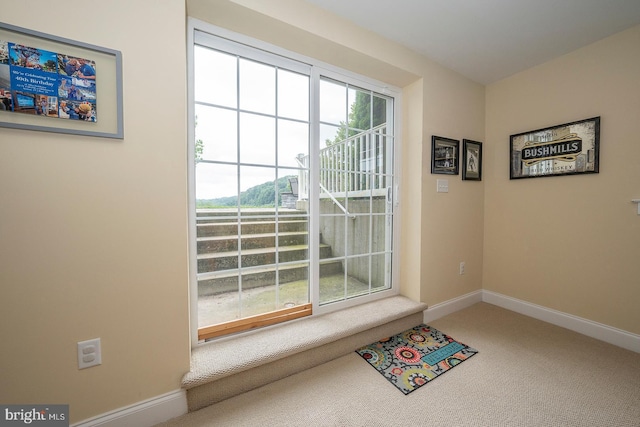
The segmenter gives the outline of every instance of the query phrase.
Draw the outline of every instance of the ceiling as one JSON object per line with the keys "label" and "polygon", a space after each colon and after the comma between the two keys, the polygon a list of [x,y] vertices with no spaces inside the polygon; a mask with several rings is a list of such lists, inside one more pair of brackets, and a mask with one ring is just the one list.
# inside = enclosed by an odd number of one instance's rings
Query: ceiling
{"label": "ceiling", "polygon": [[305,0],[411,49],[482,84],[489,84],[523,70],[550,60],[640,23],[640,0],[447,0],[443,1],[425,0]]}

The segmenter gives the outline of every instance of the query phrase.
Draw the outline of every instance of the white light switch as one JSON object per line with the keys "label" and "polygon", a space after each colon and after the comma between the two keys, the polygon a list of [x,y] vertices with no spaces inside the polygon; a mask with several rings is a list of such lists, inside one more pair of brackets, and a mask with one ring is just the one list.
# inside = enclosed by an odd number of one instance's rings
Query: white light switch
{"label": "white light switch", "polygon": [[437,179],[437,192],[442,193],[448,193],[448,180],[446,179]]}

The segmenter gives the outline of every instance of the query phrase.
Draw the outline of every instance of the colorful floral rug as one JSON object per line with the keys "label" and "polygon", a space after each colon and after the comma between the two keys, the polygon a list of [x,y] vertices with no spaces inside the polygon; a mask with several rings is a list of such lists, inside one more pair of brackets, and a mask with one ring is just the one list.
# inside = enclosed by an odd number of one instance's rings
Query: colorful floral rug
{"label": "colorful floral rug", "polygon": [[361,348],[355,351],[381,373],[390,382],[406,395],[451,369],[478,352],[472,348],[427,325],[422,324],[399,334]]}

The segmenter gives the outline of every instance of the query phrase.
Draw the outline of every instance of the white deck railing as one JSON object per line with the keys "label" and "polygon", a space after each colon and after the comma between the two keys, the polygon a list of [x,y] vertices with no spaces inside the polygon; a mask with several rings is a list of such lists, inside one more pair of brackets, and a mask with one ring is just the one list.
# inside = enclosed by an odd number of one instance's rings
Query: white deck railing
{"label": "white deck railing", "polygon": [[[321,197],[343,197],[347,194],[357,197],[360,192],[362,196],[369,195],[385,195],[387,174],[389,174],[392,149],[389,138],[386,134],[387,127],[386,123],[352,136],[344,140],[320,150],[319,154],[320,188],[326,193],[321,193]],[[309,185],[308,174],[301,171],[299,178],[299,199],[308,199],[309,191]],[[299,165],[308,170],[309,164],[309,156],[299,156],[298,161]]]}

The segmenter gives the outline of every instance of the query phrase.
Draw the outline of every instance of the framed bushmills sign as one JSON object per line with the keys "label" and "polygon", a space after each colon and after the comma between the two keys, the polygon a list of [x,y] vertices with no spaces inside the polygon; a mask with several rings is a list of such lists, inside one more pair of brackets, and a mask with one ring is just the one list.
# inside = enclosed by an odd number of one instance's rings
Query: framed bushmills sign
{"label": "framed bushmills sign", "polygon": [[531,178],[549,176],[570,175],[599,172],[599,147],[600,117],[588,119],[517,134],[510,136],[510,179]]}

